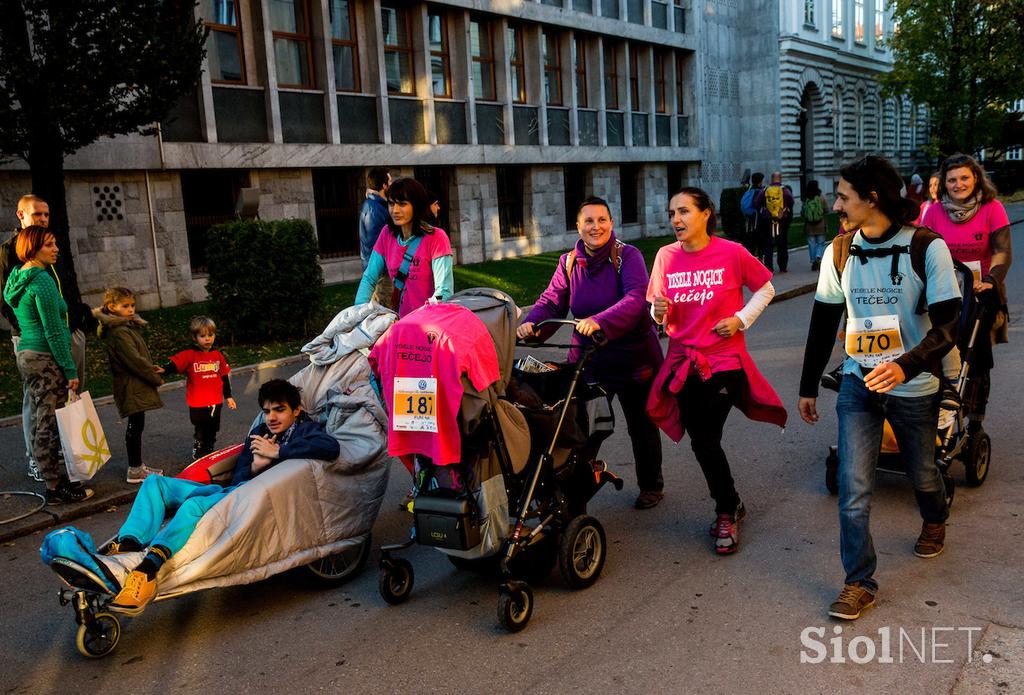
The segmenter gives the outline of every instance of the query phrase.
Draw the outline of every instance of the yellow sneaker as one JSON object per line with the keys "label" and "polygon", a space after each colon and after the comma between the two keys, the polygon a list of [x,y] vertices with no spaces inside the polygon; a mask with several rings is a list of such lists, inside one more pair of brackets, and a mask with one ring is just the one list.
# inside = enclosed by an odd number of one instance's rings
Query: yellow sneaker
{"label": "yellow sneaker", "polygon": [[135,570],[129,575],[120,591],[108,608],[112,611],[130,616],[139,615],[154,598],[157,590],[157,583],[155,579],[149,579],[145,573]]}

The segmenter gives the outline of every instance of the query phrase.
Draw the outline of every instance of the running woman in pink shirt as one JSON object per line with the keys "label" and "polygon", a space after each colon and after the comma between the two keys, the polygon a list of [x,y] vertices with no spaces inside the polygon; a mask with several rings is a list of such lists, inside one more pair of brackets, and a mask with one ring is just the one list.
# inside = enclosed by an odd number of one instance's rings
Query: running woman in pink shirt
{"label": "running woman in pink shirt", "polygon": [[[760,373],[746,349],[744,333],[774,297],[771,273],[740,244],[713,235],[716,221],[713,203],[702,189],[686,187],[672,197],[669,204],[670,220],[678,242],[661,248],[656,256],[647,293],[655,322],[665,325],[669,340],[668,354],[652,386],[646,409],[654,422],[678,443],[686,430],[716,505],[716,517],[710,528],[717,554],[732,554],[738,549],[738,524],[745,514],[721,442],[725,420],[734,404],[749,418],[784,426],[787,413],[775,391]],[[754,295],[744,304],[744,286]]]}

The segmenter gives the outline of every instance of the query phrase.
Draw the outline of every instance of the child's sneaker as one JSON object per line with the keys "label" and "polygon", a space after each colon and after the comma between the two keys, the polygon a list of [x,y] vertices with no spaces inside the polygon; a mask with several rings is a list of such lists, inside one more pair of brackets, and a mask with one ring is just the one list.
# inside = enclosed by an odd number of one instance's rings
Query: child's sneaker
{"label": "child's sneaker", "polygon": [[44,479],[36,461],[30,458],[28,462],[28,466],[27,473],[29,478],[37,482],[44,482]]}
{"label": "child's sneaker", "polygon": [[163,475],[163,469],[151,468],[144,465],[143,466],[133,467],[129,467],[127,473],[126,482],[129,484],[139,484],[143,482],[145,478],[155,475]]}
{"label": "child's sneaker", "polygon": [[111,611],[131,616],[139,615],[154,598],[157,590],[157,583],[155,579],[149,579],[144,572],[136,570],[129,575],[120,591],[109,606]]}

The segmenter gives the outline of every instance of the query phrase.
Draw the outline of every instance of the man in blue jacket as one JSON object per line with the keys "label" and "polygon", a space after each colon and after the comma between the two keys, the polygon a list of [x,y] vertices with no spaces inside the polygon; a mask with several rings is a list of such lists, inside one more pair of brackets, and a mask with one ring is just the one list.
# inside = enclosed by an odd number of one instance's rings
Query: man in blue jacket
{"label": "man in blue jacket", "polygon": [[[251,431],[237,460],[230,487],[162,476],[150,476],[145,479],[127,519],[108,553],[136,552],[148,548],[146,556],[125,581],[121,590],[110,605],[111,610],[128,615],[139,615],[157,593],[156,575],[163,564],[184,546],[204,514],[233,490],[284,459],[314,459],[333,461],[340,455],[339,442],[303,411],[299,389],[285,380],[275,379],[262,384],[258,396],[265,420]],[[169,510],[176,510],[164,529],[160,528]]]}
{"label": "man in blue jacket", "polygon": [[359,229],[360,257],[363,271],[367,266],[371,253],[382,228],[391,221],[387,205],[386,194],[392,180],[388,169],[383,167],[374,167],[369,170],[366,178],[367,184],[366,198],[360,210]]}

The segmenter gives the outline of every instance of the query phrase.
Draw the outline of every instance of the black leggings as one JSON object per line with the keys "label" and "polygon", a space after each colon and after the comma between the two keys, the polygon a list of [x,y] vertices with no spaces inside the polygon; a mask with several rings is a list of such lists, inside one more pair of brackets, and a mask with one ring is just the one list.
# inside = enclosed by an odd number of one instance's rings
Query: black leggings
{"label": "black leggings", "polygon": [[739,401],[742,390],[747,387],[745,374],[740,370],[729,370],[714,373],[708,381],[704,381],[697,375],[690,375],[678,395],[682,423],[690,440],[692,449],[706,479],[710,493],[716,504],[716,514],[733,513],[740,501],[731,473],[728,461],[721,444],[725,422],[733,405]]}
{"label": "black leggings", "polygon": [[145,411],[129,415],[127,419],[127,425],[125,433],[125,440],[129,467],[137,468],[143,465],[142,460],[142,436],[145,426]]}

